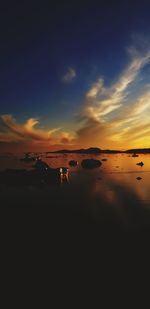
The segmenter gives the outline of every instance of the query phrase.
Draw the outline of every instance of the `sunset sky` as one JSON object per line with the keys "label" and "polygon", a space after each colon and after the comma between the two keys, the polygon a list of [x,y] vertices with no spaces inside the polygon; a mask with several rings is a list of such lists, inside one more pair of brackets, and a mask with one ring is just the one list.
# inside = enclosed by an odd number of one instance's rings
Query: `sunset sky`
{"label": "sunset sky", "polygon": [[150,1],[99,1],[99,5],[94,1],[52,1],[48,4],[44,1],[37,2],[32,1],[5,1],[0,10],[0,124],[0,151],[47,151],[59,149],[73,149],[85,147],[98,147],[104,149],[122,149],[150,147]]}

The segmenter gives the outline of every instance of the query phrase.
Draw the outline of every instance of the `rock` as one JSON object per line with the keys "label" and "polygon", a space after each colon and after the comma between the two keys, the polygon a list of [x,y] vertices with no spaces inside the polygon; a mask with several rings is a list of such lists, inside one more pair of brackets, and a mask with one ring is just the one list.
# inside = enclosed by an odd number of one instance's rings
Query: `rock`
{"label": "rock", "polygon": [[140,180],[142,179],[142,177],[138,177],[135,179]]}
{"label": "rock", "polygon": [[62,175],[66,175],[68,173],[69,169],[66,167],[60,167],[60,172]]}
{"label": "rock", "polygon": [[49,169],[50,169],[49,165],[45,162],[40,159],[38,160],[37,161],[33,166],[33,168],[37,169],[39,171],[45,171]]}
{"label": "rock", "polygon": [[83,168],[89,168],[90,169],[99,167],[103,164],[102,163],[100,160],[90,159],[84,159],[86,160],[82,160],[81,165]]}
{"label": "rock", "polygon": [[108,160],[105,158],[104,158],[100,161],[104,161],[104,162]]}
{"label": "rock", "polygon": [[75,160],[70,160],[69,163],[69,165],[73,167],[78,165],[78,162]]}
{"label": "rock", "polygon": [[137,165],[142,167],[144,164],[142,161],[136,164]]}
{"label": "rock", "polygon": [[30,170],[23,170],[9,169],[2,171],[0,171],[0,184],[4,184],[7,185],[20,187],[21,186],[37,186],[45,184],[49,185],[50,184],[60,184],[63,182],[67,182],[68,180],[68,169],[66,168],[51,168],[44,162],[39,162],[40,160],[39,161],[35,163],[36,167]]}
{"label": "rock", "polygon": [[21,161],[23,161],[27,163],[29,163],[35,161],[36,161],[36,157],[31,156],[31,154],[30,153],[26,153],[24,157],[24,158],[21,159]]}
{"label": "rock", "polygon": [[134,153],[132,156],[133,157],[138,157],[140,156]]}

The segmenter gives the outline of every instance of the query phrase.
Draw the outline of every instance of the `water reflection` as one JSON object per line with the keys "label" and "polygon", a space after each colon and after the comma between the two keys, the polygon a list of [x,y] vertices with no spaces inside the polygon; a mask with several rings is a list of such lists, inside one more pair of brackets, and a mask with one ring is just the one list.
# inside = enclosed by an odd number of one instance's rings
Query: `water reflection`
{"label": "water reflection", "polygon": [[[126,154],[100,155],[80,155],[72,154],[47,157],[43,153],[42,158],[51,168],[60,169],[60,176],[56,186],[51,186],[51,181],[46,184],[42,183],[42,186],[36,186],[31,183],[19,189],[20,186],[13,188],[6,183],[5,186],[1,184],[1,202],[5,203],[12,199],[18,204],[18,196],[28,204],[33,203],[40,206],[45,206],[52,207],[52,203],[55,209],[64,213],[82,213],[84,218],[88,217],[90,221],[98,222],[102,225],[108,225],[112,223],[115,226],[131,228],[150,225],[150,155],[139,155],[139,158],[130,156]],[[25,169],[31,172],[33,163],[31,164],[20,161],[20,156],[3,156],[0,160],[0,170],[7,168]],[[100,167],[93,170],[87,170],[82,168],[81,161],[88,158],[100,160],[102,164]],[[69,163],[71,160],[78,161],[78,165],[70,166]],[[136,165],[139,162],[144,162],[143,166]],[[34,179],[37,181],[37,174]],[[68,186],[65,185],[67,182]]]}
{"label": "water reflection", "polygon": [[60,178],[61,184],[68,183],[69,183],[69,168],[65,168],[61,167],[60,170]]}

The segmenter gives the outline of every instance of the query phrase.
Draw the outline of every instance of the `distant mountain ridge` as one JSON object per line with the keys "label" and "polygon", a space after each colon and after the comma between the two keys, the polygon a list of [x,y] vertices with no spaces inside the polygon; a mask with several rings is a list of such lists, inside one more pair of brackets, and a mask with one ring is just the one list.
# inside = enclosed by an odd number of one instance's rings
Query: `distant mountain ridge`
{"label": "distant mountain ridge", "polygon": [[107,149],[103,150],[99,148],[95,147],[89,147],[91,148],[84,149],[68,150],[67,149],[61,150],[45,152],[48,154],[49,153],[58,153],[65,154],[69,153],[81,154],[99,154],[104,153],[108,154],[123,153],[132,153],[143,154],[150,153],[150,148],[134,149],[130,149],[125,151],[117,150],[111,150]]}
{"label": "distant mountain ridge", "polygon": [[142,149],[139,148],[137,149],[130,149],[124,152],[129,153],[134,153],[141,154],[139,153],[143,154],[146,153],[144,154],[149,153],[150,153],[150,148],[140,148]]}
{"label": "distant mountain ridge", "polygon": [[[103,151],[99,148],[94,147],[94,149],[92,146],[91,148],[85,149],[70,150],[65,150],[67,149],[63,150],[59,150],[52,153],[74,153],[85,154],[83,153],[88,154],[93,153],[97,154],[96,153],[98,154],[102,152]],[[51,153],[53,152],[49,152],[47,153]]]}

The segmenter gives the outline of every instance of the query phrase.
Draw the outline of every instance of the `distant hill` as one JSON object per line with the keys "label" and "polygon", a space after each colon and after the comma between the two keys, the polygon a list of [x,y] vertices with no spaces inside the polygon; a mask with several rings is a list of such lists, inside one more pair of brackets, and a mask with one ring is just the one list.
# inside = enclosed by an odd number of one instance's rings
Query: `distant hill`
{"label": "distant hill", "polygon": [[68,150],[67,149],[50,152],[47,152],[47,154],[50,153],[61,153],[65,154],[69,153],[84,154],[93,154],[108,153],[120,153],[123,151],[115,150],[103,150],[99,148],[93,147],[91,147],[87,149]]}
{"label": "distant hill", "polygon": [[102,150],[98,148],[91,148],[93,147],[86,149],[69,150],[61,150],[50,152],[46,152],[49,153],[71,153],[86,154],[92,154],[90,153],[94,154],[98,154],[102,152]]}
{"label": "distant hill", "polygon": [[139,153],[144,154],[150,153],[150,148],[143,148],[141,149],[130,149],[125,152],[128,153],[132,153],[141,154]]}
{"label": "distant hill", "polygon": [[66,149],[62,150],[52,151],[46,152],[46,154],[52,153],[69,154],[74,154],[72,153],[79,154],[99,154],[103,153],[108,154],[125,153],[130,153],[145,154],[150,153],[150,148],[136,149],[130,149],[125,151],[117,150],[111,150],[107,149],[103,150],[99,148],[95,147],[91,147],[87,149],[82,149],[70,150]]}

